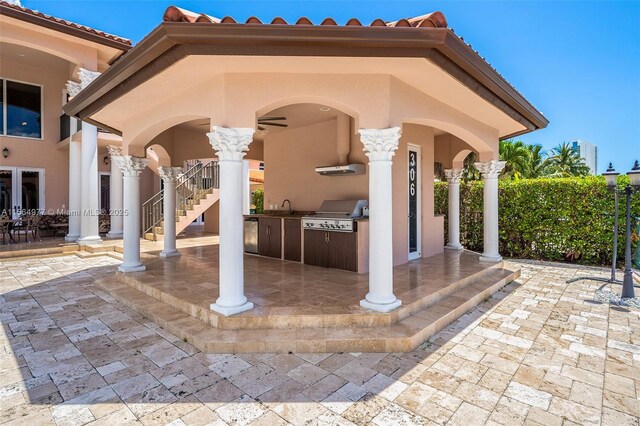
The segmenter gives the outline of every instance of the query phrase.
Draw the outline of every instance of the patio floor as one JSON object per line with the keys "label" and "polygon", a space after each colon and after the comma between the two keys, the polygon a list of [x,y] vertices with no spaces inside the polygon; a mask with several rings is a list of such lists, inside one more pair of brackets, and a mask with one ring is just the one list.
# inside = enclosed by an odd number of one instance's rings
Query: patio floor
{"label": "patio floor", "polygon": [[282,425],[324,424],[357,425],[426,424],[468,425],[489,423],[507,425],[638,425],[640,409],[640,311],[595,303],[593,295],[602,283],[584,280],[567,286],[565,280],[580,275],[608,276],[609,270],[538,262],[507,264],[508,268],[522,269],[522,276],[410,353],[238,354],[205,354],[107,295],[95,286],[95,281],[114,274],[118,261],[107,256],[84,259],[71,255],[42,259],[0,260],[0,316],[3,326],[0,336],[0,423],[11,425],[72,425],[97,424],[186,425],[221,424]]}
{"label": "patio floor", "polygon": [[212,244],[181,249],[180,258],[161,259],[150,253],[144,259],[146,272],[122,274],[101,279],[97,284],[115,298],[187,340],[205,352],[323,352],[336,350],[351,351],[409,351],[506,284],[516,279],[520,271],[503,268],[501,264],[479,263],[479,255],[468,252],[449,252],[411,262],[394,268],[394,292],[404,305],[390,313],[379,313],[362,308],[359,304],[368,291],[368,275],[318,267],[245,254],[245,293],[255,306],[252,310],[228,317],[217,314],[208,307],[218,296],[218,245]]}

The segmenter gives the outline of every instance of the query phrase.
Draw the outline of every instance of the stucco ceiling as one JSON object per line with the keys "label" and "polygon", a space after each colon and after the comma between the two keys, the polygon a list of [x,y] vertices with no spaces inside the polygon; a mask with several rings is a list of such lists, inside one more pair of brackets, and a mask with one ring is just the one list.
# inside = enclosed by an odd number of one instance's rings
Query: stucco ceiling
{"label": "stucco ceiling", "polygon": [[0,45],[0,50],[3,60],[13,61],[38,67],[45,69],[65,67],[70,63],[63,59],[45,52],[37,50],[24,46],[2,42]]}

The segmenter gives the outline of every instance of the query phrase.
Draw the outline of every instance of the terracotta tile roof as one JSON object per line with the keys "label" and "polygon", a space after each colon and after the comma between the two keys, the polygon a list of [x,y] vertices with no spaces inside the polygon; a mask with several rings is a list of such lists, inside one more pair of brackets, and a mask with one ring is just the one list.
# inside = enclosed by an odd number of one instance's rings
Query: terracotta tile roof
{"label": "terracotta tile roof", "polygon": [[[447,22],[445,16],[440,12],[436,11],[428,14],[416,17],[403,19],[391,22],[387,22],[379,18],[371,22],[368,26],[373,27],[428,27],[447,28]],[[231,17],[216,18],[209,15],[194,12],[173,6],[169,6],[166,10],[163,17],[163,21],[168,22],[180,22],[197,23],[236,24],[240,23]],[[250,17],[243,24],[296,25],[338,26],[337,22],[332,18],[325,18],[320,24],[315,24],[306,17],[301,17],[294,23],[289,23],[281,17],[277,17],[268,23],[263,23],[258,17]],[[352,27],[359,26],[365,26],[357,18],[351,18],[346,22],[344,26]]]}
{"label": "terracotta tile roof", "polygon": [[[22,12],[24,18],[28,17],[28,16],[40,18],[51,23],[90,34],[94,36],[126,45],[131,46],[131,41],[127,39],[111,34],[83,25],[72,22],[66,20],[42,13],[38,11],[0,0],[0,7],[10,9],[19,13]],[[21,19],[21,16],[17,14],[11,14],[11,16],[16,18]],[[2,14],[6,14],[4,10]]]}

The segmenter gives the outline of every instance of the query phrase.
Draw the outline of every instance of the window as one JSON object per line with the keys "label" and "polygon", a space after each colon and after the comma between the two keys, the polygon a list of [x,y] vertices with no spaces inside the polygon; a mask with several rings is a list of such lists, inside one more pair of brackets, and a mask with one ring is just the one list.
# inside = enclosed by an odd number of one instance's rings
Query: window
{"label": "window", "polygon": [[24,83],[8,80],[1,80],[2,84],[0,101],[2,108],[2,118],[0,121],[1,130],[3,135],[41,139],[42,135],[42,90],[41,86]]}

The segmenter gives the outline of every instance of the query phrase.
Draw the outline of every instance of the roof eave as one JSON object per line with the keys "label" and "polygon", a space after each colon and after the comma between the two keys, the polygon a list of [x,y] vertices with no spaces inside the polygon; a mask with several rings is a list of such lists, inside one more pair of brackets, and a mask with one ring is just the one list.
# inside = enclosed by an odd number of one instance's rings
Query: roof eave
{"label": "roof eave", "polygon": [[[436,51],[454,64],[448,68],[457,67],[475,79],[473,91],[484,91],[485,98],[489,93],[505,106],[506,113],[526,127],[522,134],[546,127],[549,121],[538,111],[482,58],[449,29],[431,28],[421,31],[415,28],[355,27],[291,26],[283,25],[183,23],[165,22],[156,27],[152,32],[86,88],[63,107],[65,113],[85,119],[101,109],[109,99],[114,99],[145,80],[138,78],[129,79],[145,68],[146,73],[152,76],[162,71],[167,66],[161,60],[163,56],[171,57],[172,63],[191,54],[285,55],[355,56],[376,56],[376,52],[395,57],[422,57],[432,60],[438,56],[428,52]],[[116,88],[120,89],[113,93],[109,93]],[[436,65],[444,66],[436,61]]]}
{"label": "roof eave", "polygon": [[53,30],[89,41],[125,52],[132,48],[132,45],[111,38],[102,36],[82,29],[67,25],[13,8],[0,3],[0,15],[1,15],[27,22],[41,27]]}

